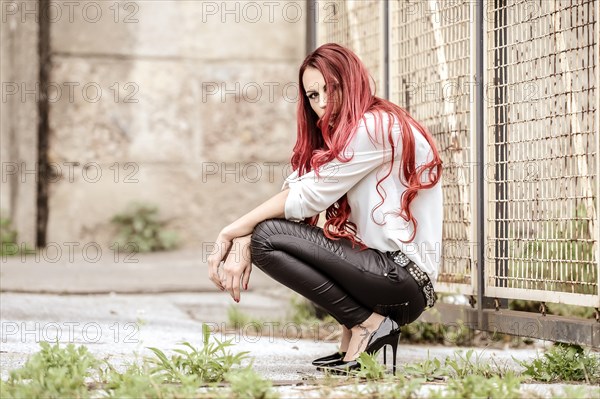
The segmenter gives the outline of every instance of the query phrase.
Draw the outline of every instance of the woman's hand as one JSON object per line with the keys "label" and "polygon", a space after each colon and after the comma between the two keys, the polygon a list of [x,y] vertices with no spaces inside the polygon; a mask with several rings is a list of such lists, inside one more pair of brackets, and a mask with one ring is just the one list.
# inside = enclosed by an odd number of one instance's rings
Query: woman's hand
{"label": "woman's hand", "polygon": [[[239,302],[240,296],[240,279],[243,274],[243,282],[244,289],[247,289],[251,269],[250,246],[251,234],[241,237],[231,239],[227,237],[227,233],[221,232],[217,238],[213,251],[208,258],[209,279],[222,291],[227,290],[232,295],[233,299]],[[220,274],[219,267],[222,261],[225,261]]]}
{"label": "woman's hand", "polygon": [[246,291],[248,286],[250,275],[252,268],[250,250],[251,235],[237,238],[233,240],[231,248],[226,258],[223,266],[222,281],[225,288],[236,302],[240,302],[240,284]]}
{"label": "woman's hand", "polygon": [[[221,291],[226,289],[224,282],[220,277],[218,273],[220,263],[226,259],[231,248],[234,240],[239,239],[243,249],[238,252],[247,254],[247,256],[240,256],[239,263],[234,262],[235,268],[231,262],[227,267],[232,276],[236,274],[239,282],[239,274],[248,271],[244,275],[244,286],[247,286],[249,276],[251,268],[249,249],[250,237],[256,225],[265,220],[272,218],[279,218],[284,217],[285,203],[290,189],[285,189],[280,192],[237,220],[224,228],[220,233],[215,243],[215,247],[208,259],[209,274],[209,278]],[[232,294],[239,302],[239,285],[237,289],[238,295],[236,297],[232,290]],[[230,282],[233,291],[233,279]],[[242,272],[238,272],[241,267]]]}
{"label": "woman's hand", "polygon": [[232,239],[225,238],[221,232],[217,238],[216,242],[215,240],[213,251],[207,259],[208,263],[209,278],[221,291],[225,290],[224,285],[221,280],[221,276],[219,276],[219,266],[221,262],[225,259],[232,245]]}

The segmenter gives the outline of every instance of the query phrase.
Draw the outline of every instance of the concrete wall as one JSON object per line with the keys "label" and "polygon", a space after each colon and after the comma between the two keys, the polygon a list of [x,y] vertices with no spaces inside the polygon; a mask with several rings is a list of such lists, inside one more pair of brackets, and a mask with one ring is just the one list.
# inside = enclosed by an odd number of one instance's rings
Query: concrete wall
{"label": "concrete wall", "polygon": [[0,160],[2,171],[0,182],[0,209],[2,216],[10,218],[13,226],[19,234],[19,241],[31,245],[35,245],[36,231],[36,193],[37,137],[39,118],[38,114],[39,84],[38,33],[39,26],[33,14],[26,18],[9,16],[10,8],[6,9],[3,1],[0,28],[0,77],[2,98],[0,102]]}
{"label": "concrete wall", "polygon": [[96,242],[104,246],[110,245],[114,229],[109,219],[135,200],[158,205],[163,218],[170,220],[169,228],[178,231],[187,247],[197,247],[214,239],[220,228],[276,193],[280,188],[296,134],[295,119],[298,68],[305,55],[305,1],[254,2],[176,1],[144,1],[100,2],[96,1],[68,7],[62,3],[62,18],[54,17],[50,28],[52,56],[49,96],[49,159],[56,175],[49,184],[48,243]]}

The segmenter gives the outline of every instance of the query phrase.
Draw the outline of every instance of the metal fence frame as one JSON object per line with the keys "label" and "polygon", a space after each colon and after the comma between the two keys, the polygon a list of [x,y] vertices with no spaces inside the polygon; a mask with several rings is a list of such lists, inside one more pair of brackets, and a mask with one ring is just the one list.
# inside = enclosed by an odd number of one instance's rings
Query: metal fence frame
{"label": "metal fence frame", "polygon": [[[581,294],[552,291],[529,290],[499,286],[487,283],[486,276],[493,265],[486,256],[486,244],[490,238],[487,219],[489,188],[485,182],[487,141],[488,111],[484,98],[484,87],[487,82],[487,57],[488,45],[485,12],[495,0],[463,1],[469,11],[470,51],[469,74],[474,80],[475,84],[469,86],[469,98],[473,99],[470,108],[469,123],[471,131],[469,139],[472,163],[466,166],[475,178],[469,189],[471,216],[468,245],[471,261],[470,284],[439,281],[437,285],[439,292],[464,294],[470,297],[470,307],[442,303],[423,314],[422,319],[429,322],[454,323],[458,322],[475,329],[600,347],[600,271],[597,272],[596,294]],[[365,7],[378,5],[379,37],[381,48],[379,56],[383,63],[377,76],[384,81],[384,97],[389,99],[392,95],[392,82],[395,74],[391,69],[394,61],[390,54],[393,42],[392,32],[399,22],[393,20],[398,1],[360,0],[361,6]],[[360,38],[359,32],[352,35],[346,34],[344,39],[337,41],[341,36],[330,38],[322,19],[324,7],[339,13],[352,8],[354,1],[328,1],[308,0],[309,15],[307,22],[307,50],[311,51],[324,41],[336,41],[351,48]],[[542,307],[542,313],[517,312],[506,309],[507,299],[520,299],[570,304],[595,308],[595,320],[590,320],[546,315]],[[600,63],[594,63],[595,75],[595,172],[595,214],[591,217],[597,229],[600,206],[600,130]],[[595,52],[600,55],[600,3],[595,6],[594,24]],[[600,267],[600,245],[597,233],[594,251],[596,268]],[[417,0],[426,5],[437,0]],[[339,32],[349,28],[343,25]],[[354,49],[362,59],[361,51]]]}

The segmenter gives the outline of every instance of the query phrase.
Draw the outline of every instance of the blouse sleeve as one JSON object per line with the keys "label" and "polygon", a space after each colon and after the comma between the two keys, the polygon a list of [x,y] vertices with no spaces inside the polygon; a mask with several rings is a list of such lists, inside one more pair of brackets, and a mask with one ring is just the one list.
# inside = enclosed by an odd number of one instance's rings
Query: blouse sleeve
{"label": "blouse sleeve", "polygon": [[[391,161],[391,147],[387,141],[387,134],[381,135],[381,132],[375,132],[375,124],[373,118],[365,118],[367,123],[361,122],[354,135],[348,144],[345,153],[351,160],[344,162],[336,158],[320,167],[318,176],[313,170],[299,177],[291,176],[285,181],[290,190],[286,199],[284,213],[286,219],[299,221],[318,214],[326,209],[345,194],[364,177],[375,169]],[[382,122],[379,127],[387,133],[386,118],[382,118]],[[374,138],[369,137],[369,132],[374,133]],[[396,148],[396,154],[400,153],[402,149]]]}
{"label": "blouse sleeve", "polygon": [[281,188],[281,192],[282,191],[288,188],[289,188],[289,182],[294,180],[297,179],[298,175],[298,171],[296,170],[295,170],[285,179]]}

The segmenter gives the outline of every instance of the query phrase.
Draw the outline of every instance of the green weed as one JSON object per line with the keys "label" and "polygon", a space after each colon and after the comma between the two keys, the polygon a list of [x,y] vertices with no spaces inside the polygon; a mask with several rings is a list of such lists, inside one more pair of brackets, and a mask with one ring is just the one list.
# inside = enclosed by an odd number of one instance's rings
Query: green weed
{"label": "green weed", "polygon": [[404,372],[407,376],[425,379],[426,381],[443,380],[451,373],[447,366],[442,364],[442,363],[438,358],[430,359],[428,351],[428,355],[425,361],[418,363],[410,363],[405,365],[403,369]]}
{"label": "green weed", "polygon": [[116,240],[120,250],[139,252],[148,252],[174,249],[178,246],[179,238],[177,234],[171,231],[165,231],[164,226],[166,222],[157,220],[158,209],[154,206],[135,203],[128,206],[124,213],[115,215],[110,221],[117,225],[119,229]]}
{"label": "green weed", "polygon": [[378,380],[383,378],[386,370],[386,366],[381,364],[377,360],[377,353],[370,355],[365,352],[362,352],[357,359],[358,362],[361,366],[360,370],[355,374],[359,377],[369,380]]}
{"label": "green weed", "polygon": [[585,381],[589,384],[593,383],[596,384],[600,383],[600,356],[584,351],[582,347],[576,345],[556,344],[540,358],[539,356],[531,362],[515,360],[525,369],[523,374],[539,381],[549,382],[562,381]]}
{"label": "green weed", "polygon": [[383,379],[375,381],[368,381],[365,387],[361,387],[355,386],[351,393],[355,394],[355,397],[367,397],[373,399],[418,399],[418,393],[425,381],[424,379],[409,379],[401,375],[391,376],[393,375],[386,375]]}
{"label": "green weed", "polygon": [[413,343],[432,343],[443,344],[445,337],[445,329],[444,325],[437,323],[427,323],[420,321],[416,321],[401,327],[401,335],[403,340]]}
{"label": "green weed", "polygon": [[240,310],[239,306],[230,305],[227,311],[228,315],[228,324],[230,325],[235,329],[243,329],[247,326],[251,325],[253,329],[256,334],[261,333],[263,329],[263,320],[257,319],[252,317]]}
{"label": "green weed", "polygon": [[324,320],[318,318],[318,314],[312,304],[299,295],[291,296],[290,303],[290,310],[284,320],[273,320],[269,321],[259,318],[254,317],[243,311],[237,305],[230,305],[227,310],[228,318],[227,323],[229,327],[239,330],[244,330],[244,333],[256,334],[260,334],[264,333],[282,337],[288,337],[293,339],[306,338],[304,339],[328,340],[342,332],[339,325],[330,315],[325,316]]}
{"label": "green weed", "polygon": [[230,305],[227,310],[228,320],[228,324],[237,329],[241,328],[245,325],[250,322],[251,318],[245,313],[241,311],[239,307],[232,305]]}
{"label": "green weed", "polygon": [[458,378],[464,378],[471,375],[477,375],[485,377],[489,377],[498,376],[503,377],[509,375],[514,377],[514,372],[506,366],[500,366],[494,358],[487,359],[483,357],[483,352],[476,353],[472,348],[463,355],[463,353],[458,351],[454,353],[453,358],[447,357],[445,360],[445,365],[452,374]]}
{"label": "green weed", "polygon": [[0,256],[12,256],[17,255],[23,252],[27,254],[35,253],[35,250],[27,246],[24,247],[19,245],[18,240],[18,235],[17,231],[12,228],[12,224],[9,218],[0,217]]}
{"label": "green weed", "polygon": [[132,364],[122,373],[117,372],[112,366],[108,365],[109,369],[106,375],[107,382],[104,389],[108,397],[113,398],[131,399],[172,398],[186,398],[197,397],[197,388],[196,379],[192,376],[183,376],[181,384],[166,384],[162,382],[162,378],[154,374],[148,369],[148,365],[144,363],[144,365]]}
{"label": "green weed", "polygon": [[[365,352],[361,352],[357,360],[360,365],[360,369],[349,372],[348,375],[350,377],[356,377],[368,380],[368,381],[379,380],[383,379],[385,377],[386,367],[385,365],[381,364],[377,361],[377,353],[371,354]],[[328,374],[326,371],[326,375]]]}
{"label": "green weed", "polygon": [[283,337],[289,336],[295,339],[302,338],[323,339],[328,340],[341,332],[340,326],[332,316],[322,314],[308,301],[299,295],[293,295],[290,299],[290,310],[287,314],[285,320],[278,320],[267,322],[262,319],[253,317],[241,310],[238,306],[232,305],[227,309],[228,319],[228,325],[236,329],[244,329],[244,333],[254,333],[259,334],[265,332]]}
{"label": "green weed", "polygon": [[230,340],[222,342],[215,338],[215,342],[210,342],[210,331],[208,326],[203,323],[203,347],[199,349],[194,348],[190,343],[186,342],[180,344],[190,350],[178,349],[173,350],[177,352],[169,358],[165,353],[157,348],[148,348],[155,354],[156,358],[150,359],[150,363],[154,366],[151,371],[164,377],[165,381],[170,382],[182,383],[186,376],[195,376],[199,382],[218,382],[223,380],[225,375],[233,366],[241,364],[242,360],[246,359],[248,352],[240,352],[234,355],[225,349],[233,345]]}
{"label": "green weed", "polygon": [[429,323],[417,321],[401,327],[402,339],[412,343],[425,343],[448,344],[460,346],[466,346],[473,344],[473,333],[464,323],[460,322],[456,324],[446,325],[438,323]]}
{"label": "green weed", "polygon": [[323,340],[328,340],[341,335],[341,328],[338,322],[330,315],[326,313],[305,298],[298,295],[293,295],[290,300],[291,314],[288,315],[288,320],[297,327],[301,337]]}
{"label": "green weed", "polygon": [[480,375],[469,375],[463,378],[450,380],[445,389],[432,391],[430,397],[435,399],[448,398],[483,398],[506,399],[512,399],[521,397],[520,390],[521,378],[510,374],[502,378],[498,376],[487,377]]}
{"label": "green weed", "polygon": [[269,381],[264,379],[249,366],[248,367],[239,369],[232,369],[225,374],[225,380],[230,383],[230,391],[227,397],[234,398],[273,399],[279,398],[278,397],[277,393],[272,390],[272,383]]}
{"label": "green weed", "polygon": [[456,351],[452,357],[446,357],[443,362],[437,358],[430,359],[429,354],[425,361],[418,363],[412,363],[406,364],[403,368],[403,372],[407,376],[425,379],[429,381],[440,380],[446,380],[451,377],[461,379],[471,375],[479,375],[483,377],[503,376],[513,376],[516,374],[505,365],[499,365],[494,358],[488,359],[483,357],[483,353],[476,353],[472,348],[465,353],[461,351]]}
{"label": "green weed", "polygon": [[292,322],[302,325],[319,324],[337,324],[337,321],[329,314],[311,302],[300,295],[294,294],[290,300],[291,314],[289,318]]}
{"label": "green weed", "polygon": [[100,363],[84,346],[75,347],[72,343],[63,348],[59,347],[58,343],[51,345],[45,341],[40,343],[41,350],[30,357],[22,368],[11,371],[7,382],[2,384],[2,398],[33,398],[37,397],[52,398],[62,398],[66,397],[77,398],[86,398],[90,396],[85,380],[91,378],[93,372]]}
{"label": "green weed", "polygon": [[[247,357],[247,352],[232,354],[225,349],[232,345],[231,341],[221,342],[210,342],[210,331],[207,325],[203,325],[203,347],[198,350],[187,342],[182,344],[188,350],[174,349],[175,354],[169,358],[160,349],[150,348],[156,357],[144,357],[141,362],[134,362],[126,367],[125,372],[118,372],[106,359],[104,365],[89,352],[85,346],[76,347],[70,344],[63,348],[42,341],[40,351],[32,356],[22,368],[11,371],[8,381],[0,381],[0,398],[87,398],[92,397],[127,398],[214,398],[219,396],[238,398],[273,399],[277,397],[271,383],[252,370],[252,365],[245,367],[238,367]],[[229,388],[217,388],[214,383],[225,382],[229,383]],[[200,388],[207,385],[212,386],[201,392]]]}
{"label": "green weed", "polygon": [[17,241],[18,235],[16,231],[12,228],[10,219],[0,217],[0,255],[7,255],[11,256],[18,253],[18,246]]}

